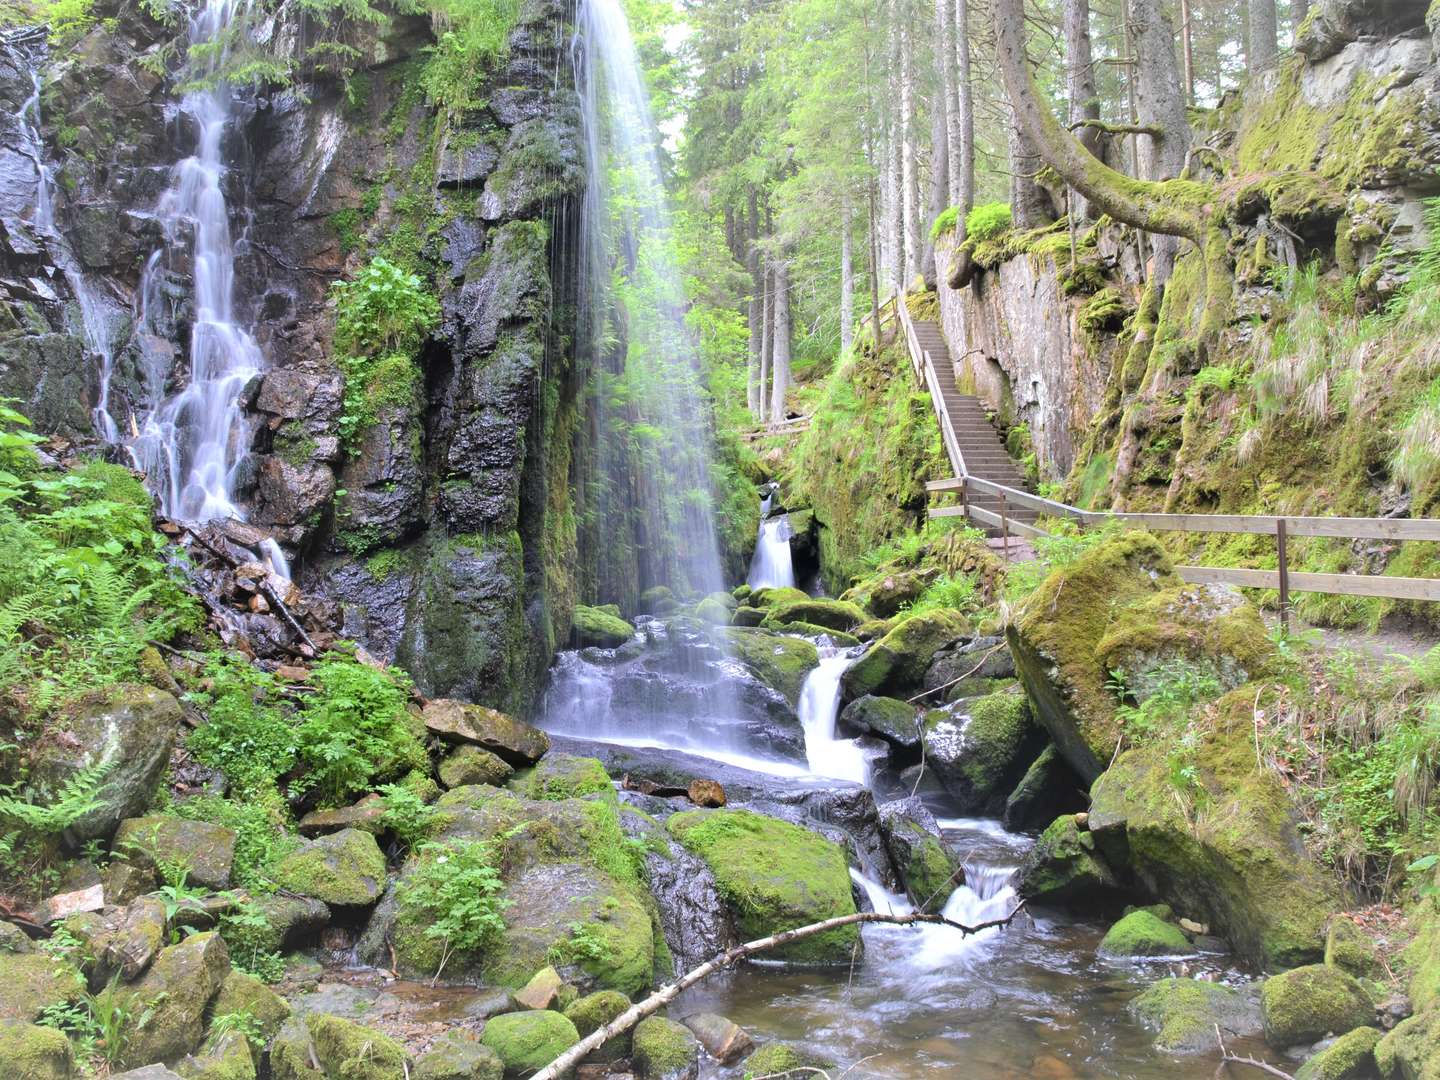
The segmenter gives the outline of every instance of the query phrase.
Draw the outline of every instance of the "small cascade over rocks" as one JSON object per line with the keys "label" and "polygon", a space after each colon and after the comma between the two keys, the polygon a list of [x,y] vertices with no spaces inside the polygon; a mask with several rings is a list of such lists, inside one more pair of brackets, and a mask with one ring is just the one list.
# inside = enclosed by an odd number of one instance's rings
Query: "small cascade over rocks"
{"label": "small cascade over rocks", "polygon": [[171,275],[188,266],[191,279],[193,313],[186,380],[177,393],[170,390],[171,371],[157,363],[144,373],[145,414],[130,450],[137,468],[147,474],[167,516],[187,522],[244,517],[234,500],[235,472],[249,442],[240,393],[264,365],[259,345],[237,314],[235,299],[236,242],[224,189],[225,176],[224,141],[234,113],[234,91],[219,74],[229,50],[212,46],[226,41],[247,0],[208,0],[190,19],[189,45],[207,47],[210,59],[200,88],[185,95],[178,111],[195,130],[195,151],[175,164],[170,184],[156,210],[166,242],[149,257],[140,286],[142,326],[162,317],[169,300]]}
{"label": "small cascade over rocks", "polygon": [[770,516],[778,491],[777,486],[771,483],[761,501],[761,521],[758,537],[747,580],[752,589],[797,586],[790,542],[793,534],[787,513]]}
{"label": "small cascade over rocks", "polygon": [[803,687],[798,711],[805,735],[806,758],[810,769],[814,774],[863,784],[867,781],[868,769],[864,752],[857,740],[836,738],[836,720],[839,709],[841,676],[853,660],[853,650],[841,650],[824,643],[820,648],[819,665],[807,677]]}

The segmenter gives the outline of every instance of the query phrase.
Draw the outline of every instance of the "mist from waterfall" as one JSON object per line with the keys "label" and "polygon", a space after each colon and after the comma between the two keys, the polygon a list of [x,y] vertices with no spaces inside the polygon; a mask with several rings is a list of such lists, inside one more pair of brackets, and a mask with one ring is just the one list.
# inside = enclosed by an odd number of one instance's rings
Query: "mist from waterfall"
{"label": "mist from waterfall", "polygon": [[684,321],[687,307],[649,96],[620,0],[581,0],[575,56],[587,161],[587,183],[582,212],[582,288],[577,342],[582,362],[589,365],[596,448],[594,502],[600,542],[633,548],[640,588],[665,584],[681,595],[702,595],[724,587],[710,478],[711,423],[696,337]]}
{"label": "mist from waterfall", "polygon": [[191,52],[207,56],[207,71],[191,73],[198,87],[185,95],[179,111],[196,132],[195,151],[174,165],[170,185],[155,210],[166,241],[147,261],[141,283],[141,323],[147,322],[168,299],[164,285],[169,271],[190,268],[192,309],[187,379],[171,394],[169,365],[158,361],[144,373],[143,419],[129,449],[137,467],[146,473],[166,515],[190,522],[243,516],[234,501],[234,469],[247,450],[248,430],[240,401],[241,390],[262,368],[261,350],[249,330],[238,321],[235,309],[235,244],[225,195],[224,135],[233,115],[232,90],[219,74],[227,54],[224,48],[196,49],[225,42],[244,13],[246,0],[208,0],[189,22]]}

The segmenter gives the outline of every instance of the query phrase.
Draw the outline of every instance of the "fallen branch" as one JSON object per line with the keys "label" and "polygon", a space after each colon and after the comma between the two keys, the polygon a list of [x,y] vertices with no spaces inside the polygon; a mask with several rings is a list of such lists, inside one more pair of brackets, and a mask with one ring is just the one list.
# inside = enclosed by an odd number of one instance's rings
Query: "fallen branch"
{"label": "fallen branch", "polygon": [[[287,606],[266,580],[256,580],[257,589],[273,609],[298,637],[309,650],[312,657],[318,655],[321,651],[289,610]],[[185,525],[185,532],[208,551],[228,564],[233,569],[238,568],[238,562],[233,556],[211,543],[192,527]]]}
{"label": "fallen branch", "polygon": [[967,936],[989,929],[1008,926],[1025,905],[1023,900],[1006,917],[969,926],[944,917],[916,912],[895,915],[873,912],[861,912],[825,920],[739,945],[707,961],[628,1009],[614,1020],[583,1039],[533,1076],[530,1080],[557,1080],[590,1053],[670,1003],[682,992],[715,972],[727,968],[752,955],[830,930],[863,923],[880,923],[903,926],[922,924],[944,925],[958,930]]}
{"label": "fallen branch", "polygon": [[1110,135],[1128,134],[1145,135],[1156,138],[1162,137],[1163,133],[1160,128],[1153,125],[1122,123],[1111,123],[1095,119],[1083,119],[1068,125],[1071,131],[1081,128],[1091,128]]}
{"label": "fallen branch", "polygon": [[1235,1055],[1229,1052],[1224,1043],[1218,1024],[1214,1025],[1221,1056],[1222,1064],[1239,1064],[1249,1066],[1284,1080],[1294,1080],[1293,1076],[1261,1060],[1252,1057]]}

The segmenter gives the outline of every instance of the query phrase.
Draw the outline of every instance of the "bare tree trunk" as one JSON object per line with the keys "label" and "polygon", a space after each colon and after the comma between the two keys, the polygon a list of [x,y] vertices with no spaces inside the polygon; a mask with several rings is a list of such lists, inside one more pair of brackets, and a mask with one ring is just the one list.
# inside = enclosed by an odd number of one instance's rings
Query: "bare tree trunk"
{"label": "bare tree trunk", "polygon": [[841,241],[841,288],[839,309],[840,325],[840,351],[842,357],[850,353],[853,343],[854,300],[853,237],[853,223],[850,203],[847,195],[842,208]]}
{"label": "bare tree trunk", "polygon": [[903,262],[903,283],[906,287],[919,272],[921,256],[919,190],[914,51],[914,33],[907,5],[902,2],[901,63],[901,102],[903,213],[903,239],[905,256]]}
{"label": "bare tree trunk", "polygon": [[[1072,130],[1085,121],[1098,121],[1100,117],[1100,104],[1094,70],[1093,53],[1089,26],[1090,16],[1089,0],[1064,0],[1063,17],[1066,64],[1066,84],[1068,103],[1068,119]],[[1101,154],[1101,132],[1094,126],[1083,126],[1078,129],[1077,136],[1086,149],[1097,157]],[[1083,196],[1071,195],[1071,222],[1089,217],[1088,204]]]}
{"label": "bare tree trunk", "polygon": [[1187,105],[1193,106],[1195,102],[1195,81],[1192,19],[1194,7],[1193,0],[1180,0],[1182,67],[1182,73],[1185,91],[1185,101]]}
{"label": "bare tree trunk", "polygon": [[[1178,177],[1183,170],[1190,143],[1190,131],[1174,53],[1175,34],[1159,0],[1129,0],[1134,46],[1134,65],[1138,121],[1161,132],[1161,137],[1139,136],[1139,176],[1147,180],[1158,181]],[[1151,237],[1152,275],[1160,285],[1167,281],[1179,246],[1173,238]]]}
{"label": "bare tree trunk", "polygon": [[1013,118],[1007,129],[1010,171],[1010,200],[1014,227],[1027,229],[1041,226],[1053,221],[1049,196],[1034,178],[1042,166],[1042,158]]}
{"label": "bare tree trunk", "polygon": [[759,253],[756,244],[759,223],[756,192],[751,188],[746,226],[747,239],[746,260],[752,283],[752,294],[748,311],[749,333],[749,357],[747,387],[747,404],[752,416],[758,420],[762,418],[763,381],[761,370],[761,360],[763,348],[763,304],[764,284]]}
{"label": "bare tree trunk", "polygon": [[1292,0],[1291,8],[1292,22],[1292,41],[1309,12],[1309,0]]}
{"label": "bare tree trunk", "polygon": [[872,172],[868,192],[869,214],[869,241],[868,245],[870,274],[871,314],[874,343],[874,351],[877,357],[881,350],[879,286],[881,271],[879,260],[879,243],[877,215],[876,183]]}
{"label": "bare tree trunk", "polygon": [[772,423],[778,423],[786,418],[786,394],[790,386],[791,317],[788,264],[783,255],[776,259],[773,272],[774,308],[774,328],[772,334],[772,389],[770,417]]}
{"label": "bare tree trunk", "polygon": [[759,419],[763,424],[770,415],[768,410],[771,359],[773,350],[773,310],[774,306],[772,274],[768,259],[762,255],[760,259],[762,290],[762,330],[759,371]]}
{"label": "bare tree trunk", "polygon": [[889,283],[893,294],[902,291],[905,274],[904,160],[905,156],[903,92],[901,73],[903,50],[902,8],[901,0],[891,0],[891,55],[889,113],[890,117],[887,168],[887,213],[886,228],[889,252]]}
{"label": "bare tree trunk", "polygon": [[1248,70],[1253,73],[1262,71],[1274,65],[1278,54],[1276,0],[1248,0],[1248,15],[1247,36],[1249,49]]}
{"label": "bare tree trunk", "polygon": [[[930,162],[928,213],[923,224],[922,240],[924,245],[920,271],[928,289],[936,289],[937,275],[935,243],[931,236],[931,226],[945,209],[948,201],[948,126],[944,112],[943,99],[937,99],[937,106],[932,113],[932,141]],[[940,0],[940,7],[948,6],[948,0]]]}
{"label": "bare tree trunk", "polygon": [[935,44],[937,77],[937,91],[945,117],[945,147],[946,198],[948,205],[958,205],[960,123],[956,99],[957,72],[955,66],[955,30],[952,0],[936,0],[937,40]]}
{"label": "bare tree trunk", "polygon": [[955,194],[952,201],[960,208],[961,219],[974,207],[975,171],[974,138],[974,107],[969,26],[969,0],[955,0],[955,44],[956,120],[959,130],[957,147],[952,147],[952,156],[957,164],[958,176],[952,178]]}

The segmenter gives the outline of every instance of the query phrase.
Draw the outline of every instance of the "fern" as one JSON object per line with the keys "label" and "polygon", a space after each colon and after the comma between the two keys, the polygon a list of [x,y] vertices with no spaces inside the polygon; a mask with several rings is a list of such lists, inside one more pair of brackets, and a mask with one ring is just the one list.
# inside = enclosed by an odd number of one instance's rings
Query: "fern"
{"label": "fern", "polygon": [[47,805],[41,805],[30,799],[20,799],[0,794],[0,817],[6,817],[30,832],[48,835],[59,834],[101,806],[100,792],[103,778],[110,769],[113,762],[103,761],[78,771],[63,782],[55,800]]}

